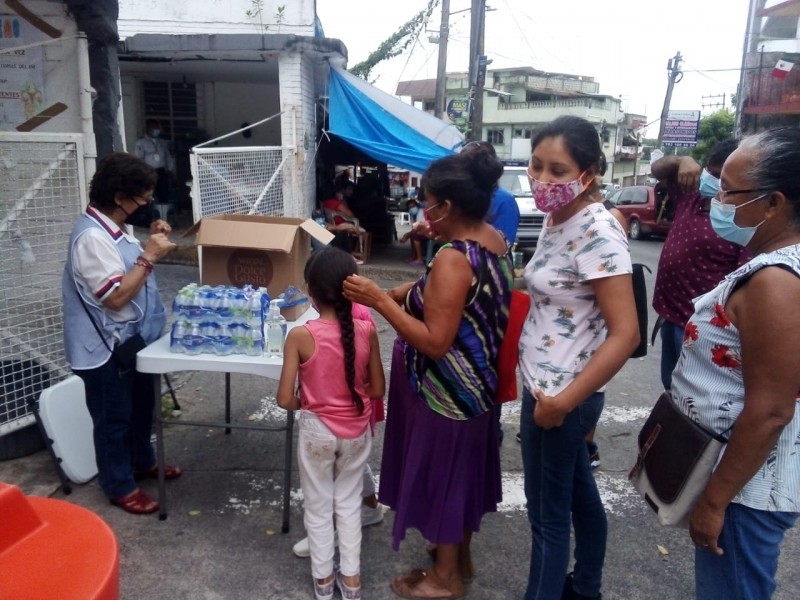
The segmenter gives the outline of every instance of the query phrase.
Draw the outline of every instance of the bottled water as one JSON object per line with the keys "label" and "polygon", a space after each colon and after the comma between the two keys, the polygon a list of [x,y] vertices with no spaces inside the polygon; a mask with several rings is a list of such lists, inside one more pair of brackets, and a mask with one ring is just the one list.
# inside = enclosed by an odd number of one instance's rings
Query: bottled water
{"label": "bottled water", "polygon": [[270,357],[277,357],[279,358],[283,356],[283,350],[287,327],[286,321],[280,312],[279,301],[276,299],[271,301],[270,305],[270,309],[266,325],[267,334],[267,352]]}

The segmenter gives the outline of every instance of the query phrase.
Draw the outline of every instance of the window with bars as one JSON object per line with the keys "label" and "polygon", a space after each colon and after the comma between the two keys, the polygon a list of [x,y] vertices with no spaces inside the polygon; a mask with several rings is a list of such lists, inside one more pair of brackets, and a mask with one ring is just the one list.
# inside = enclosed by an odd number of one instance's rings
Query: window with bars
{"label": "window with bars", "polygon": [[522,128],[518,127],[513,129],[513,138],[531,139],[532,130],[530,127],[526,127]]}
{"label": "window with bars", "polygon": [[487,129],[487,141],[493,145],[504,145],[504,129]]}

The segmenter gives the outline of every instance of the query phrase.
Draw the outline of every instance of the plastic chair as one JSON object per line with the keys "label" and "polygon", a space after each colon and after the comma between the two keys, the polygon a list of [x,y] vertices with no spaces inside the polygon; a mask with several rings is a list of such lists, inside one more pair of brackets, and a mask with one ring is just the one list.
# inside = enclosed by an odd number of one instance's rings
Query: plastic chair
{"label": "plastic chair", "polygon": [[94,477],[98,471],[95,458],[93,439],[93,423],[86,405],[84,383],[79,377],[73,375],[42,391],[34,413],[59,476],[65,493],[69,494],[71,490],[64,477],[75,483],[85,483]]}

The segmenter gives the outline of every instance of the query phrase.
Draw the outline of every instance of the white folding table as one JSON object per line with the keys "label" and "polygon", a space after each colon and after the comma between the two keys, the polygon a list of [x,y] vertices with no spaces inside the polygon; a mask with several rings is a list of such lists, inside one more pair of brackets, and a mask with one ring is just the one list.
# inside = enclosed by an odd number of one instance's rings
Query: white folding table
{"label": "white folding table", "polygon": [[[294,415],[292,411],[287,411],[286,423],[282,426],[273,426],[231,423],[230,408],[230,372],[258,375],[275,380],[279,379],[283,362],[283,358],[271,358],[265,355],[255,356],[236,354],[221,356],[210,354],[189,355],[171,352],[169,347],[170,335],[166,334],[137,354],[137,371],[152,374],[153,390],[156,399],[154,416],[157,454],[159,518],[163,521],[167,516],[166,490],[164,476],[165,454],[164,450],[163,427],[164,420],[161,411],[161,374],[179,371],[225,372],[225,422],[174,420],[170,424],[207,427],[224,427],[228,434],[232,428],[271,431],[285,431],[283,510],[282,533],[288,533],[289,525],[293,433]],[[298,319],[287,323],[288,330],[318,316],[314,308],[308,308]]]}

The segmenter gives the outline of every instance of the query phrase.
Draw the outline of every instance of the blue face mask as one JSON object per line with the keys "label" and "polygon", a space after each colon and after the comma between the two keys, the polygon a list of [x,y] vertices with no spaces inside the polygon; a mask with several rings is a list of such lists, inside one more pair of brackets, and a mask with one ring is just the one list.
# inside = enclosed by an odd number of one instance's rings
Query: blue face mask
{"label": "blue face mask", "polygon": [[160,129],[153,129],[151,135],[153,138],[157,138],[160,137],[161,131]]}
{"label": "blue face mask", "polygon": [[707,169],[703,169],[700,177],[699,192],[704,198],[714,198],[717,194],[719,190],[720,180],[709,173]]}
{"label": "blue face mask", "polygon": [[725,204],[716,199],[712,199],[710,209],[710,219],[712,227],[717,234],[723,239],[741,246],[746,246],[751,240],[759,226],[763,224],[764,220],[755,226],[751,227],[740,227],[735,222],[735,218],[736,210],[741,207],[764,198],[769,194],[763,194],[738,206]]}

